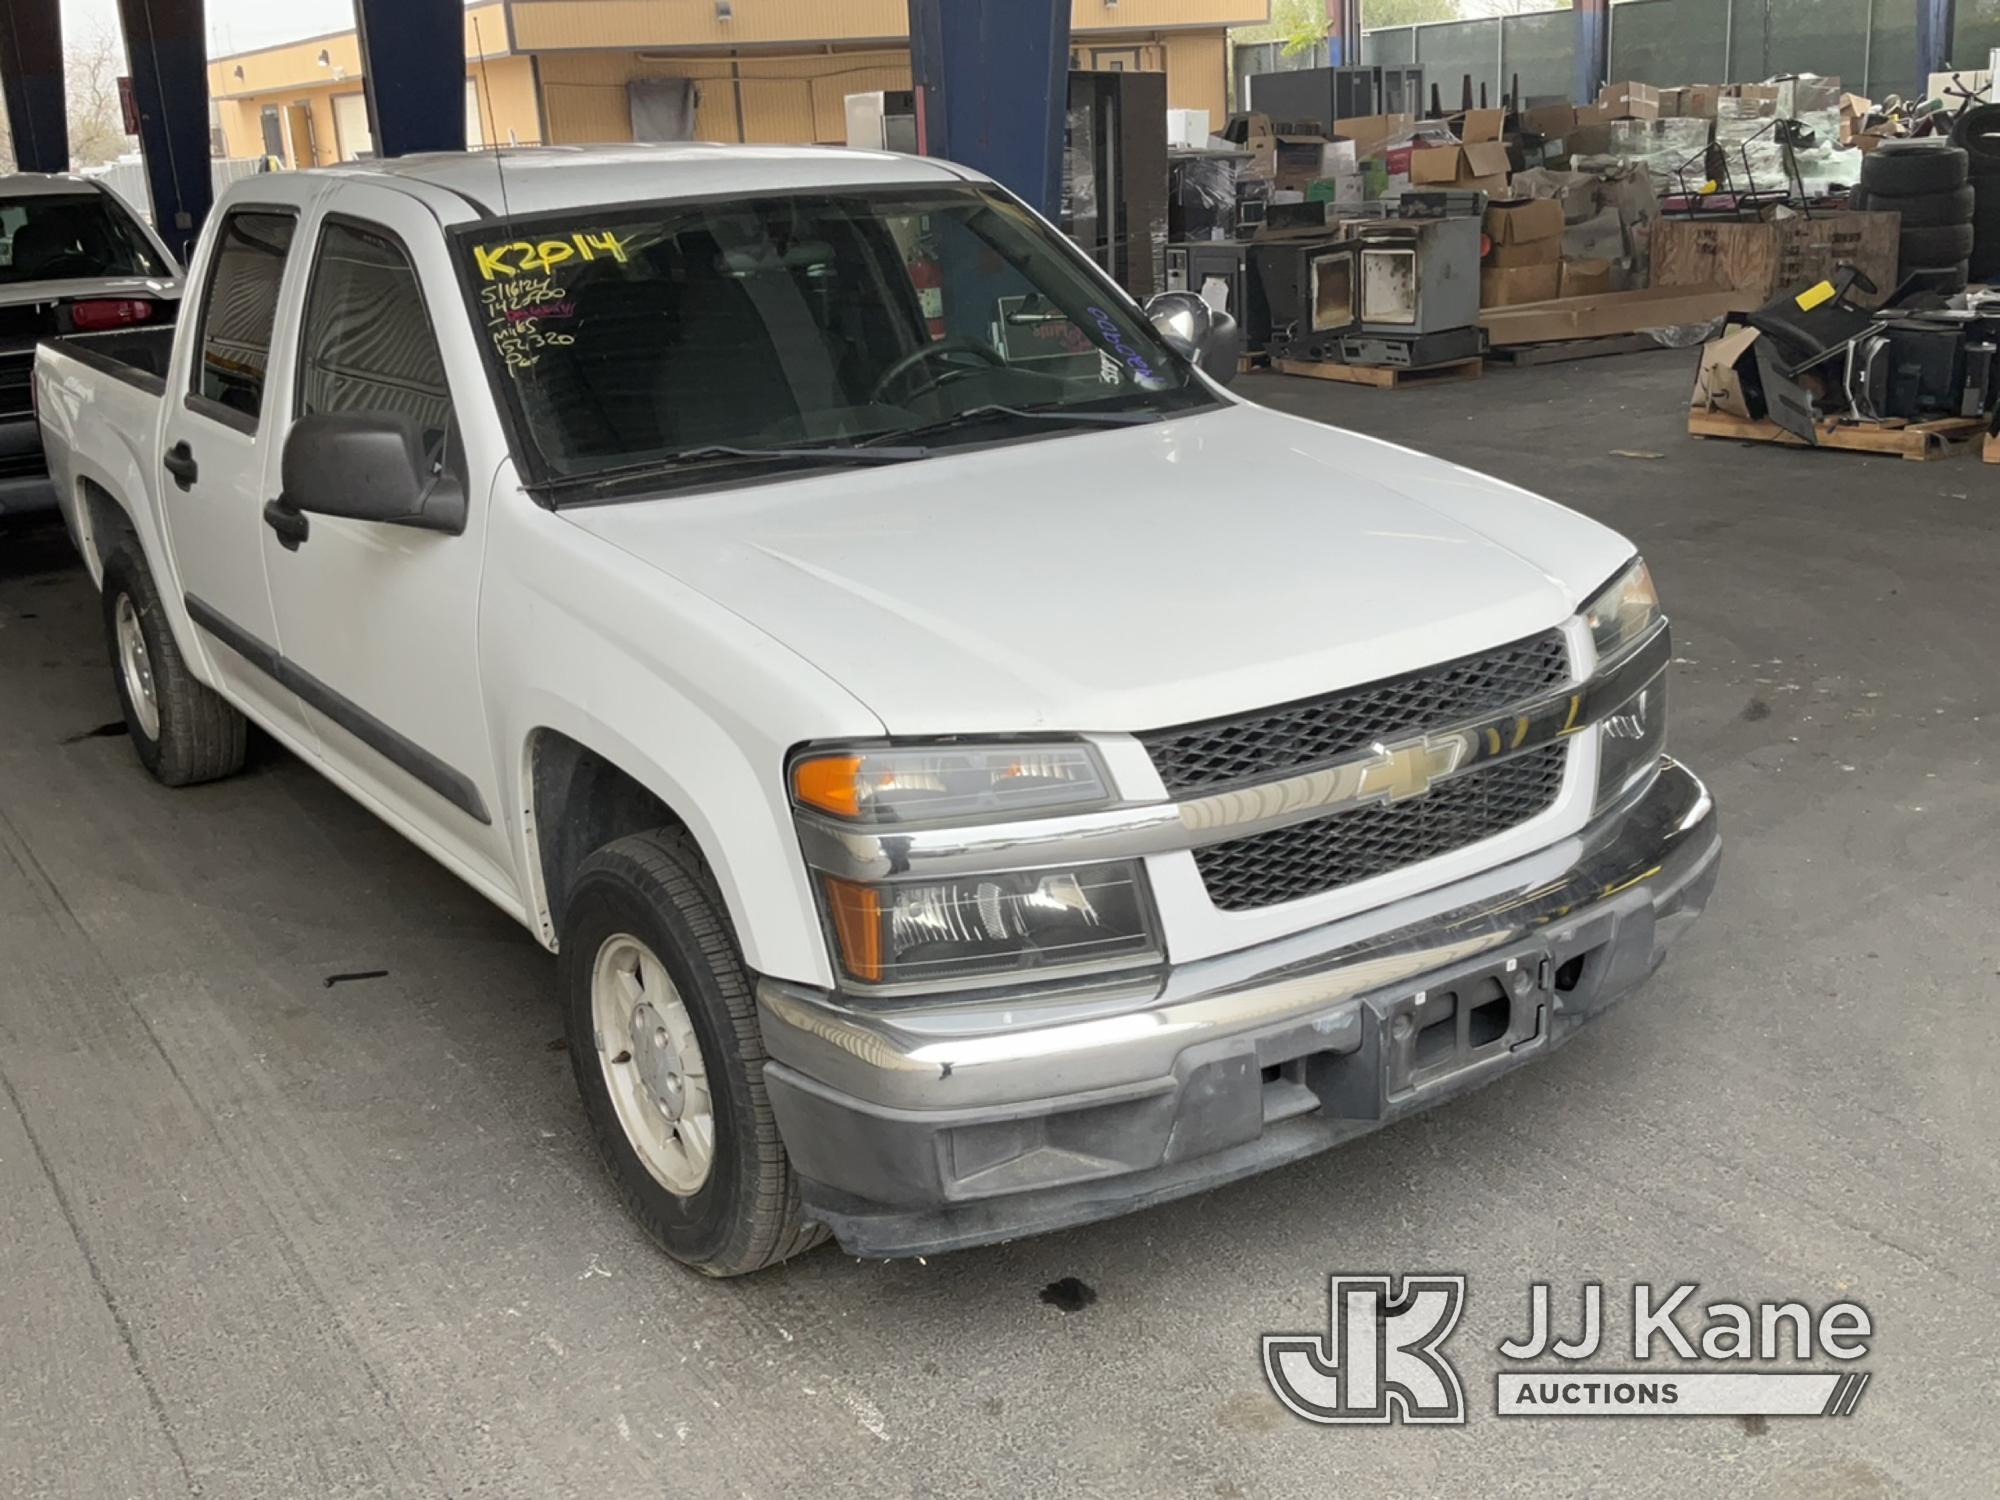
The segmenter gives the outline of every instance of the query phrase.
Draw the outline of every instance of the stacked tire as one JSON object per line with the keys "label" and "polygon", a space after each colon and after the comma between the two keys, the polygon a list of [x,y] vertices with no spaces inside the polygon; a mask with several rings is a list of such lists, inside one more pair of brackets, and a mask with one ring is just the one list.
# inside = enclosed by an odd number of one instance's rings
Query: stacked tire
{"label": "stacked tire", "polygon": [[1952,144],[1967,152],[1970,183],[1974,196],[1972,223],[1975,238],[1968,268],[1972,282],[2000,282],[2000,104],[1974,105],[1959,116],[1951,135]]}
{"label": "stacked tire", "polygon": [[[1969,151],[1938,137],[1886,141],[1862,158],[1861,182],[1852,199],[1856,208],[1901,214],[1899,279],[1929,290],[1953,293],[1966,287],[1975,240],[1974,226],[1975,192],[1969,181]],[[1996,153],[2000,153],[2000,137],[1995,140]]]}

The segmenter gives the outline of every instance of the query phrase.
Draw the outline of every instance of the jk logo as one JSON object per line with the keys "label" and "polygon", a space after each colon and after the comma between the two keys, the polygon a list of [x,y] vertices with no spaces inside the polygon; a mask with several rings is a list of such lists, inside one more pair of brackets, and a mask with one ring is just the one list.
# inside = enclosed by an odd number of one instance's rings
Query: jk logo
{"label": "jk logo", "polygon": [[1460,1318],[1465,1294],[1464,1276],[1412,1275],[1403,1277],[1400,1295],[1393,1299],[1390,1276],[1335,1276],[1330,1279],[1330,1325],[1327,1335],[1266,1335],[1262,1342],[1264,1373],[1280,1401],[1295,1414],[1315,1423],[1465,1423],[1465,1402],[1457,1371],[1439,1350]]}

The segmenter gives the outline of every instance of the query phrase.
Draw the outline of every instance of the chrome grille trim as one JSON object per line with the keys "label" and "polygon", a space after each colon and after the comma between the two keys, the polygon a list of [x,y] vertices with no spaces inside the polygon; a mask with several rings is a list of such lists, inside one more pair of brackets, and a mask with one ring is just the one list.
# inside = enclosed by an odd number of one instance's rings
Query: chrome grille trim
{"label": "chrome grille trim", "polygon": [[[1286,778],[1200,797],[993,824],[861,828],[816,813],[800,812],[796,819],[808,867],[857,882],[906,878],[944,878],[1057,864],[1138,857],[1199,848],[1390,799],[1367,787],[1366,766],[1378,758],[1374,750],[1337,764]],[[1620,706],[1666,666],[1671,651],[1665,622],[1626,655],[1585,683],[1566,686],[1484,718],[1421,737],[1427,746],[1450,746],[1451,771],[1432,779],[1434,784],[1580,734]]]}
{"label": "chrome grille trim", "polygon": [[1365,752],[1370,746],[1467,723],[1536,698],[1572,681],[1568,649],[1563,629],[1556,628],[1492,649],[1416,671],[1281,705],[1138,734],[1169,795],[1205,795],[1230,787],[1284,778]]}

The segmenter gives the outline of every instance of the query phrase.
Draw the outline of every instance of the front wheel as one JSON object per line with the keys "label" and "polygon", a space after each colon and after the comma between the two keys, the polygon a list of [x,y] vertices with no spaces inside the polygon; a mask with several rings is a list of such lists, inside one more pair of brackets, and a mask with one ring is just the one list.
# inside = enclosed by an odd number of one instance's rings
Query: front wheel
{"label": "front wheel", "polygon": [[172,636],[154,580],[142,557],[122,546],[104,563],[102,597],[107,644],[128,731],[141,762],[161,784],[177,787],[218,779],[238,771],[246,755],[247,727],[242,715],[193,675]]}
{"label": "front wheel", "polygon": [[762,1084],[765,1059],[750,980],[718,893],[700,855],[686,836],[665,830],[619,839],[586,859],[571,885],[563,924],[559,969],[572,1065],[598,1147],[623,1202],[667,1254],[712,1276],[733,1276],[764,1268],[813,1247],[826,1232],[808,1220]]}

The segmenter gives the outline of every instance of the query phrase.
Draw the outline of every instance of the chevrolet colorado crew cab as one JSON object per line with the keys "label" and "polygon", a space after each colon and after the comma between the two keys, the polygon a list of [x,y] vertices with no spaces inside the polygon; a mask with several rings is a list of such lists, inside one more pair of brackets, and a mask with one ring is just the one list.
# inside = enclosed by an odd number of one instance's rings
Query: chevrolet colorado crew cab
{"label": "chevrolet colorado crew cab", "polygon": [[973,171],[883,152],[679,145],[434,156],[256,178],[225,193],[199,243],[178,328],[40,348],[38,408],[67,523],[100,587],[111,662],[138,758],[168,786],[230,774],[252,721],[507,911],[554,953],[577,1085],[616,1190],[667,1253],[717,1276],[757,1270],[831,1235],[857,1255],[905,1256],[1008,1238],[1163,1201],[1333,1145],[1537,1059],[1649,975],[1708,898],[1720,845],[1710,796],[1663,748],[1668,632],[1646,567],[1616,533],[1506,483],[1230,396],[1234,325],[1187,293],[1144,311],[1042,219]]}

